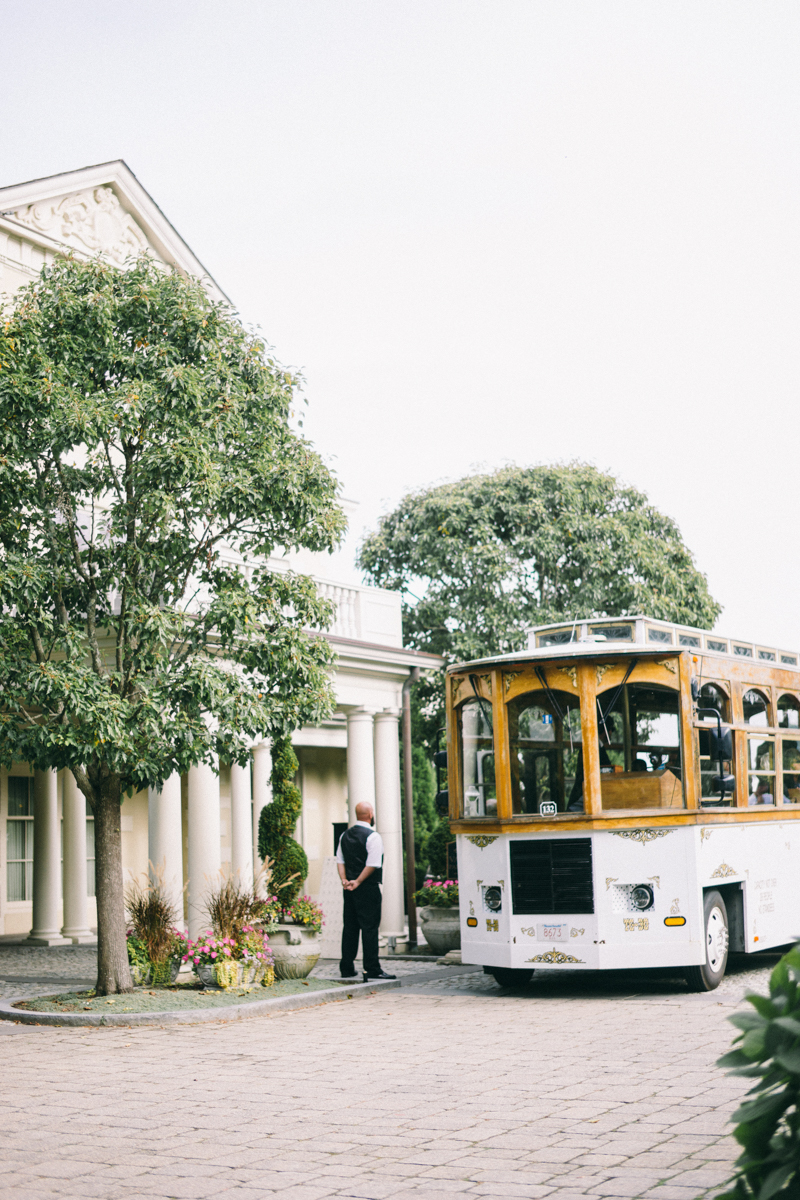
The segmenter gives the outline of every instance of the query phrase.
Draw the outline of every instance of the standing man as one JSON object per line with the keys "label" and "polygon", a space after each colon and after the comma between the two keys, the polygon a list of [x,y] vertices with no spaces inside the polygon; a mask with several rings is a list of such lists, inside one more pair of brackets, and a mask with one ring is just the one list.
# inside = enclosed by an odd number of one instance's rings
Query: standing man
{"label": "standing man", "polygon": [[337,851],[337,865],[344,892],[344,908],[340,972],[342,979],[355,977],[354,961],[358,950],[360,932],[362,942],[364,982],[377,979],[393,979],[397,977],[383,972],[378,955],[382,897],[380,886],[382,877],[383,845],[381,837],[374,829],[374,811],[369,803],[356,804],[356,822],[342,834]]}

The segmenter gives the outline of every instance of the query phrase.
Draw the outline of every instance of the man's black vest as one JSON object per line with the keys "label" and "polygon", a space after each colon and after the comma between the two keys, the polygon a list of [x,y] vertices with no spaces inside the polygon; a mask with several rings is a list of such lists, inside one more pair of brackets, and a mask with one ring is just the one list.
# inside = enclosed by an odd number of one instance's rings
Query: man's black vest
{"label": "man's black vest", "polygon": [[[374,830],[364,825],[356,824],[347,829],[343,834],[340,841],[340,847],[344,860],[346,876],[348,880],[355,880],[360,875],[367,862],[367,841]],[[368,884],[379,884],[382,880],[382,867],[377,867],[372,873],[360,886],[364,886]]]}

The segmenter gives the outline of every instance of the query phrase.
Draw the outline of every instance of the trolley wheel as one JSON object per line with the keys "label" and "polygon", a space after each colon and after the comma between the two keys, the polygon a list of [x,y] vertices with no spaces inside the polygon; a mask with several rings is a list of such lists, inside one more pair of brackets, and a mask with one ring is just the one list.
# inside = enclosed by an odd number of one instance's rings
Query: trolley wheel
{"label": "trolley wheel", "polygon": [[534,974],[533,968],[518,968],[484,967],[484,973],[492,975],[500,987],[513,987],[522,986],[528,983]]}
{"label": "trolley wheel", "polygon": [[711,891],[706,893],[704,900],[705,949],[706,957],[705,963],[700,966],[690,966],[685,969],[685,977],[689,990],[698,992],[715,990],[724,976],[727,964],[729,937],[727,912],[725,902],[718,891]]}

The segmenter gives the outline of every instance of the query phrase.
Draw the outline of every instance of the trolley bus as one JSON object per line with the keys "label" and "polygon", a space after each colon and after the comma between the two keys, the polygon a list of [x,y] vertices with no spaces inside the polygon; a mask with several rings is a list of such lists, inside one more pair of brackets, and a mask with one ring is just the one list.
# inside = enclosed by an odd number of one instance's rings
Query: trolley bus
{"label": "trolley bus", "polygon": [[503,985],[525,982],[536,971],[679,967],[692,990],[712,990],[723,979],[729,949],[749,954],[788,943],[800,934],[800,673],[797,654],[643,616],[630,616],[539,627],[531,631],[528,650],[453,666],[447,672],[449,815],[457,846],[463,962],[481,965]]}

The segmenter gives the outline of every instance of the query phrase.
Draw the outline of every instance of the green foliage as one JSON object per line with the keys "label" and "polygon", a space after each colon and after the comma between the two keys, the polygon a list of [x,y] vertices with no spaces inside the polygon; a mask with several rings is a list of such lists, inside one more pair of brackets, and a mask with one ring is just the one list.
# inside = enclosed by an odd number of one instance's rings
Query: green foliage
{"label": "green foliage", "polygon": [[125,902],[130,918],[131,934],[128,938],[128,954],[131,961],[131,941],[134,941],[134,952],[138,954],[138,948],[143,948],[148,962],[155,965],[163,963],[178,954],[175,948],[176,937],[177,911],[162,884],[147,880],[131,882],[126,890]]}
{"label": "green foliage", "polygon": [[262,809],[259,820],[258,841],[259,856],[264,860],[268,857],[271,861],[271,889],[280,893],[280,905],[287,909],[296,898],[308,873],[308,861],[305,853],[293,836],[302,806],[301,793],[294,780],[299,765],[289,737],[276,739],[272,751],[272,802]]}
{"label": "green foliage", "polygon": [[422,854],[427,860],[430,873],[439,876],[445,875],[447,870],[447,844],[454,840],[450,829],[449,818],[445,815],[440,820],[424,844]]}
{"label": "green foliage", "polygon": [[528,627],[569,618],[641,612],[660,618],[710,628],[720,611],[673,521],[648,503],[646,496],[586,463],[566,466],[510,467],[409,494],[362,544],[358,562],[373,583],[405,592],[404,629],[406,645],[443,655],[449,663],[521,648]]}
{"label": "green foliage", "polygon": [[779,961],[770,978],[769,997],[751,994],[746,997],[755,1011],[736,1013],[728,1019],[741,1031],[734,1041],[735,1048],[720,1059],[717,1065],[732,1068],[731,1074],[756,1079],[746,1099],[732,1117],[737,1124],[734,1135],[743,1148],[732,1187],[718,1200],[772,1200],[777,1197],[795,1200],[800,1193],[800,999],[800,947],[799,943]]}
{"label": "green foliage", "polygon": [[458,882],[447,880],[442,882],[431,882],[426,884],[414,894],[415,903],[419,906],[448,907],[459,905],[459,897]]}
{"label": "green foliage", "polygon": [[309,932],[320,933],[324,923],[324,913],[320,905],[313,901],[310,896],[305,895],[299,897],[286,909],[282,913],[282,922],[303,925]]}
{"label": "green foliage", "polygon": [[[413,799],[415,860],[418,868],[426,866],[425,845],[428,837],[438,823],[434,802],[436,791],[435,771],[425,748],[420,745],[412,745],[412,791]],[[403,761],[401,748],[401,787],[404,787]],[[403,834],[405,846],[405,814],[403,810]]]}
{"label": "green foliage", "polygon": [[[200,283],[141,258],[122,271],[97,261],[59,260],[19,293],[0,333],[0,687],[0,765],[22,760],[41,768],[70,768],[96,814],[100,992],[130,986],[125,953],[121,863],[113,813],[124,793],[162,782],[202,761],[248,762],[252,741],[319,719],[331,710],[330,646],[305,631],[326,626],[332,611],[307,577],[270,572],[265,560],[277,548],[331,549],[344,529],[335,482],[317,454],[289,425],[297,380],[279,367],[261,341],[247,331],[227,308],[210,300]],[[247,576],[237,564],[259,562]]]}

